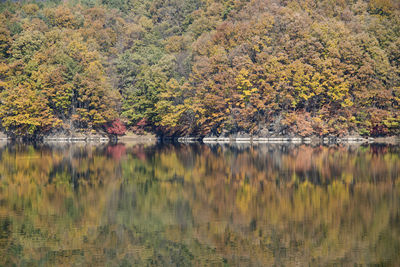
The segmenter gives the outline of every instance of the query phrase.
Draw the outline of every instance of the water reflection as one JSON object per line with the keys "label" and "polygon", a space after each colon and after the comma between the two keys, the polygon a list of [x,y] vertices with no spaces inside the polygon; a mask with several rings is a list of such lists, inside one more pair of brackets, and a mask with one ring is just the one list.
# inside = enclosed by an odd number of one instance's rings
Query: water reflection
{"label": "water reflection", "polygon": [[52,146],[7,145],[0,148],[0,265],[105,265],[109,266],[152,265],[170,266],[207,265],[239,265],[248,266],[289,265],[374,264],[395,265],[400,259],[400,148],[391,146],[341,147],[280,146],[266,145],[257,146],[158,145],[154,146],[118,144],[114,146],[88,146],[84,145]]}

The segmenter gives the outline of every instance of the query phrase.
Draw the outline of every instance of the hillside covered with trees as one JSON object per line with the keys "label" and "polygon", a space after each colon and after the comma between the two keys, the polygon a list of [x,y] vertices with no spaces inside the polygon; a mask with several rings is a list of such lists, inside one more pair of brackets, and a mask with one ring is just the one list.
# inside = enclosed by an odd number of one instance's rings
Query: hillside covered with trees
{"label": "hillside covered with trees", "polygon": [[357,134],[371,136],[400,134],[400,2],[392,0],[119,0],[73,0],[69,1],[17,1],[0,3],[0,121],[2,131],[12,136],[39,136],[51,133],[66,133],[106,131],[107,127],[120,120],[130,129],[145,129],[161,135],[216,135],[242,132],[261,135],[278,134],[306,136],[315,135],[320,136]]}

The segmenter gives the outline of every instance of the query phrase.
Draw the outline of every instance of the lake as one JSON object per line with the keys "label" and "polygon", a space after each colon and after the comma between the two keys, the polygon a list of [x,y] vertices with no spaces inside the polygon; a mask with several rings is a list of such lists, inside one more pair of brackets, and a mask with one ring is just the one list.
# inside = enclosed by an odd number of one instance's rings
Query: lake
{"label": "lake", "polygon": [[400,147],[370,145],[364,146],[248,145],[157,144],[75,145],[20,145],[2,144],[0,148],[0,266],[24,265],[37,266],[247,266],[280,266],[371,265],[392,266],[400,263]]}

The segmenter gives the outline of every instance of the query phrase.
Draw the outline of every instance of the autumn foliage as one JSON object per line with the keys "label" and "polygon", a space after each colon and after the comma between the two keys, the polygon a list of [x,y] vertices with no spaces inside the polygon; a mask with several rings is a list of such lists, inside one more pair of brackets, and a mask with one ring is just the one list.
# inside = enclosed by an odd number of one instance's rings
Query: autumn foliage
{"label": "autumn foliage", "polygon": [[[311,135],[391,135],[400,133],[400,4],[394,0],[322,1],[263,0],[183,1],[136,0],[128,1],[107,0],[102,2],[80,1],[73,5],[66,0],[55,5],[45,1],[38,3],[9,2],[0,4],[0,97],[1,127],[12,135],[32,135],[43,134],[59,129],[71,132],[89,129],[100,130],[118,117],[122,117],[129,127],[144,129],[138,123],[145,120],[147,129],[164,135],[213,134],[233,133]],[[31,110],[25,114],[27,105]]]}
{"label": "autumn foliage", "polygon": [[106,130],[108,134],[117,136],[121,136],[125,134],[126,130],[126,128],[124,124],[122,123],[120,119],[115,119],[111,124]]}

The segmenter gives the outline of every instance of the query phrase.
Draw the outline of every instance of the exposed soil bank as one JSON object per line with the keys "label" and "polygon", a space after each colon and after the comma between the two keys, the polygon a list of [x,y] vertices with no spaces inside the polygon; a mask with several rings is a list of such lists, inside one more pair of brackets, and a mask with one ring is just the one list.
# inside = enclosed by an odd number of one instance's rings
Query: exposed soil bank
{"label": "exposed soil bank", "polygon": [[391,144],[400,144],[400,136],[391,136],[389,137],[380,137],[374,138],[374,143]]}
{"label": "exposed soil bank", "polygon": [[82,134],[69,136],[63,135],[56,135],[43,137],[43,142],[69,142],[67,143],[74,142],[98,142],[102,143],[113,142],[124,142],[122,143],[131,142],[154,142],[159,139],[153,134],[149,134],[139,135],[131,133],[125,134],[127,135],[117,137],[105,135],[106,134],[86,135]]}
{"label": "exposed soil bank", "polygon": [[6,134],[5,134],[1,132],[0,133],[0,141],[4,141],[9,139]]}
{"label": "exposed soil bank", "polygon": [[64,134],[54,134],[43,136],[38,137],[27,140],[21,137],[16,138],[12,138],[1,132],[0,133],[0,141],[16,140],[23,142],[41,142],[50,143],[54,142],[61,143],[74,143],[79,142],[96,143],[119,142],[154,142],[160,139],[154,134],[146,134],[140,135],[132,133],[129,133],[123,136],[116,137],[110,136],[104,133],[90,134],[78,133],[70,135]]}
{"label": "exposed soil bank", "polygon": [[[289,136],[253,136],[245,134],[241,134],[226,136],[210,136],[202,137],[196,136],[174,137],[159,137],[154,134],[148,133],[140,135],[129,132],[126,135],[115,138],[111,137],[104,133],[90,134],[75,134],[71,135],[59,134],[45,136],[37,140],[47,142],[71,143],[78,142],[96,143],[119,142],[125,143],[146,142],[155,142],[159,140],[168,142],[175,141],[182,143],[204,142],[205,143],[295,143],[299,144],[303,143],[308,144],[328,144],[351,143],[366,143],[385,144],[400,145],[400,136],[372,137],[353,136],[335,137],[336,136],[322,137],[313,136],[309,137]],[[0,141],[5,141],[12,139],[0,131]]]}
{"label": "exposed soil bank", "polygon": [[329,144],[352,143],[365,143],[388,144],[400,144],[400,139],[398,136],[382,137],[373,138],[371,137],[351,136],[337,137],[333,136],[329,137],[292,137],[284,136],[264,137],[245,135],[239,136],[231,136],[209,137],[181,137],[176,140],[179,142],[186,143],[197,142],[201,141],[205,143],[295,143],[302,144],[300,143],[311,144]]}
{"label": "exposed soil bank", "polygon": [[224,137],[189,137],[167,138],[162,138],[158,137],[154,134],[149,134],[139,135],[132,133],[128,134],[120,137],[116,140],[112,140],[106,135],[90,135],[68,136],[58,136],[44,137],[43,142],[100,142],[104,143],[106,142],[115,141],[124,143],[137,142],[155,142],[159,140],[170,141],[177,141],[181,143],[191,143],[195,142],[214,143],[273,143],[322,144],[358,143],[366,143],[385,144],[400,145],[400,136],[377,137],[373,138],[374,137],[349,136],[339,137],[332,136],[328,137],[299,137],[277,136],[272,137],[246,136],[245,135]]}
{"label": "exposed soil bank", "polygon": [[64,142],[68,143],[73,142],[98,142],[105,143],[110,141],[110,138],[106,136],[98,135],[79,136],[81,135],[77,136],[59,136],[43,137],[43,142]]}
{"label": "exposed soil bank", "polygon": [[154,134],[149,134],[139,135],[132,133],[131,133],[126,134],[126,135],[118,137],[118,141],[121,142],[128,142],[145,141],[157,141],[159,138]]}

